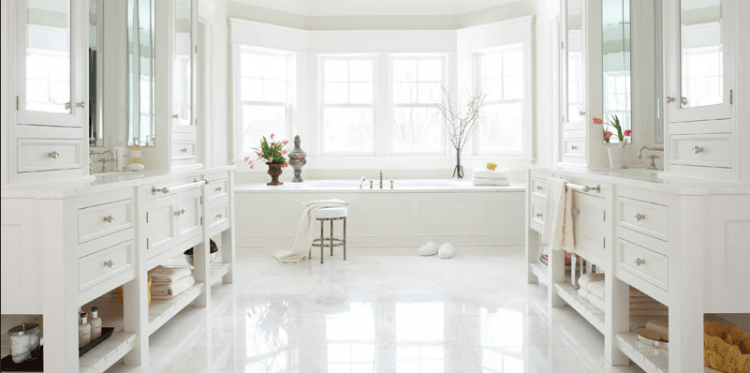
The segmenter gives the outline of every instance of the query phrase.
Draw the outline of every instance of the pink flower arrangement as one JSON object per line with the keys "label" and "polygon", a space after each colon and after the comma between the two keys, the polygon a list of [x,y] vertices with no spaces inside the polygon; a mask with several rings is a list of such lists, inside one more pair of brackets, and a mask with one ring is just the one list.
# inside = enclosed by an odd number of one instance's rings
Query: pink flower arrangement
{"label": "pink flower arrangement", "polygon": [[604,131],[603,134],[604,137],[608,139],[614,134],[610,131]]}
{"label": "pink flower arrangement", "polygon": [[613,132],[606,129],[607,124],[608,125],[614,128],[617,132],[617,137],[624,148],[627,141],[626,137],[630,137],[632,135],[632,131],[629,128],[623,131],[621,126],[620,121],[617,115],[612,115],[612,121],[605,123],[601,118],[593,118],[592,122],[596,125],[602,125],[602,130],[603,138],[606,143],[610,143],[610,139],[614,134]]}
{"label": "pink flower arrangement", "polygon": [[626,129],[628,130],[624,130],[623,133],[626,136],[631,136],[632,132],[630,129]]}
{"label": "pink flower arrangement", "polygon": [[[258,157],[254,159],[250,159],[250,156],[245,157],[244,160],[248,164],[250,169],[254,169],[254,163],[260,160],[268,164],[282,164],[284,168],[289,166],[283,156],[290,151],[284,147],[290,143],[286,140],[280,141],[274,141],[269,143],[267,138],[263,137],[259,148],[254,148],[255,154]],[[276,135],[271,133],[270,138],[274,139]]]}

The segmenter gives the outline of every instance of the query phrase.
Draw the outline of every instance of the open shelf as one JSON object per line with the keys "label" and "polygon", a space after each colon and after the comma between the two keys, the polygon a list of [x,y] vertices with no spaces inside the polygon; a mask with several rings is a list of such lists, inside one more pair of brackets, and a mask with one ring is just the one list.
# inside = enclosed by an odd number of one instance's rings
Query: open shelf
{"label": "open shelf", "polygon": [[196,283],[187,290],[173,298],[166,300],[152,300],[151,304],[149,307],[149,336],[157,330],[178,313],[192,302],[200,295],[203,288],[204,283]]}
{"label": "open shelf", "polygon": [[538,263],[532,263],[528,265],[531,271],[537,278],[539,282],[544,284],[549,285],[548,267],[542,263],[536,262]]}
{"label": "open shelf", "polygon": [[79,358],[79,371],[82,373],[101,373],[105,371],[128,353],[134,348],[136,341],[136,333],[126,333],[122,328],[116,328],[112,336],[90,351],[83,356]]}
{"label": "open shelf", "polygon": [[668,364],[668,349],[659,349],[639,341],[637,333],[634,331],[626,333],[620,333],[616,335],[617,347],[631,360],[647,373],[669,373]]}
{"label": "open shelf", "polygon": [[604,321],[605,317],[604,312],[597,308],[587,300],[580,296],[577,292],[578,290],[570,284],[570,278],[566,276],[566,282],[556,283],[554,285],[555,290],[559,296],[581,315],[599,331],[604,334]]}
{"label": "open shelf", "polygon": [[223,276],[228,273],[230,267],[229,263],[218,262],[216,263],[210,263],[210,282],[209,280],[210,286],[216,285],[216,284],[221,282]]}

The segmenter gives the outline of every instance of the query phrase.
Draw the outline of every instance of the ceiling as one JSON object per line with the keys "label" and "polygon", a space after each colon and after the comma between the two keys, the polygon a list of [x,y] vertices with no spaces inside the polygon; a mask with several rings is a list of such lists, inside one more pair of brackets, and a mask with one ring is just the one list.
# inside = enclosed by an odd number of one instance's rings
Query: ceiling
{"label": "ceiling", "polygon": [[276,10],[308,16],[378,16],[390,15],[394,16],[403,15],[456,15],[490,8],[511,3],[521,2],[529,0],[230,0],[234,2]]}

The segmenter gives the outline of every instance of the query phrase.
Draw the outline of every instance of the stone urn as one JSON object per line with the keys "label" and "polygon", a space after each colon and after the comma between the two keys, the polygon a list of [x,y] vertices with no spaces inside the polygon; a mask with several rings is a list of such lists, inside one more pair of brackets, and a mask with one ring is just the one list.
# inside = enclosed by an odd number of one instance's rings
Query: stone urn
{"label": "stone urn", "polygon": [[[294,139],[294,148],[289,154],[289,163],[292,167],[294,171],[294,177],[291,181],[297,183],[304,181],[301,177],[301,172],[302,168],[306,163],[306,159],[307,153],[300,148],[301,139],[297,134]],[[299,164],[296,163],[299,162]]]}
{"label": "stone urn", "polygon": [[272,186],[276,186],[283,185],[283,182],[279,182],[279,177],[283,172],[282,167],[283,169],[283,163],[266,163],[268,166],[268,174],[272,176],[272,181],[266,184]]}

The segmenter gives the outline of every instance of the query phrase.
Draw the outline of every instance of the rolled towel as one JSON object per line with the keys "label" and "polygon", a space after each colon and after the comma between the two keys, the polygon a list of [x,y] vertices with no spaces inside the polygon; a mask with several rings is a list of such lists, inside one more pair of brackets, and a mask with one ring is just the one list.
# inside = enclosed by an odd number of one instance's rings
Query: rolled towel
{"label": "rolled towel", "polygon": [[150,271],[149,271],[148,275],[154,283],[173,283],[192,275],[192,271],[187,267],[165,267],[160,265]]}
{"label": "rolled towel", "polygon": [[579,278],[578,282],[580,286],[584,287],[589,283],[593,281],[604,281],[604,273],[588,273],[583,275]]}
{"label": "rolled towel", "polygon": [[506,179],[499,179],[481,178],[474,177],[472,180],[474,186],[509,186],[510,184],[508,180]]}
{"label": "rolled towel", "polygon": [[151,293],[153,299],[170,299],[176,296],[185,291],[195,284],[194,276],[190,276],[182,279],[170,285],[160,285],[154,286],[153,283],[150,289]]}
{"label": "rolled towel", "polygon": [[502,179],[507,180],[509,176],[509,173],[507,169],[499,169],[491,170],[484,168],[475,168],[473,172],[473,178],[492,179]]}
{"label": "rolled towel", "polygon": [[429,241],[418,249],[418,254],[422,256],[427,256],[436,255],[438,252],[438,246],[435,242]]}
{"label": "rolled towel", "polygon": [[578,289],[578,294],[598,309],[603,312],[604,310],[604,300],[587,291],[585,288],[582,287]]}
{"label": "rolled towel", "polygon": [[443,259],[445,259],[453,257],[455,253],[455,247],[449,243],[445,243],[440,246],[440,247],[438,251],[438,256]]}
{"label": "rolled towel", "polygon": [[605,285],[604,281],[592,281],[586,284],[586,290],[593,294],[602,299],[606,299],[605,294]]}

